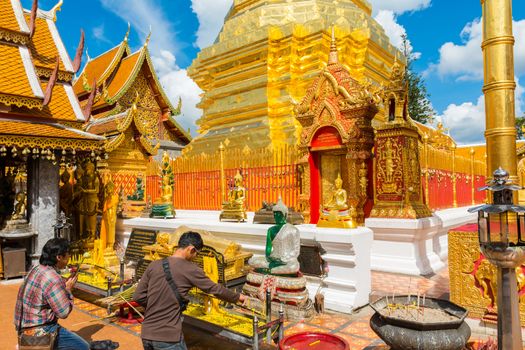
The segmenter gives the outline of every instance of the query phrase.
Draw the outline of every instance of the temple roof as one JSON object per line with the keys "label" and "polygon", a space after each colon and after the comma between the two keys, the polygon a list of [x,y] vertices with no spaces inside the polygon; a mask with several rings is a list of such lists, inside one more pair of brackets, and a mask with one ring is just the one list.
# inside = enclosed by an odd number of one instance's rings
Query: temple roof
{"label": "temple roof", "polygon": [[24,106],[32,108],[41,106],[44,95],[34,68],[31,62],[29,51],[27,47],[21,46],[20,47],[4,44],[0,42],[0,56],[2,60],[0,63],[0,102],[8,106],[13,105],[20,107]]}
{"label": "temple roof", "polygon": [[[0,2],[0,13],[5,14],[0,17],[0,31],[8,31],[21,33],[29,35],[29,29],[23,18],[22,9],[18,1],[4,0]],[[0,33],[0,39],[2,36]]]}
{"label": "temple roof", "polygon": [[100,135],[105,134],[110,135],[118,132],[115,123],[115,114],[124,112],[129,110],[130,106],[117,107],[118,100],[127,93],[135,81],[140,71],[144,72],[149,82],[149,86],[153,89],[155,98],[162,112],[169,110],[166,117],[159,119],[159,123],[163,122],[165,127],[184,142],[189,142],[192,136],[180,126],[173,116],[180,114],[181,106],[180,99],[178,107],[174,107],[165,93],[159,81],[151,61],[148,48],[146,43],[140,50],[130,54],[126,39],[122,43],[90,61],[74,84],[74,90],[83,99],[82,103],[84,106],[87,102],[86,96],[94,79],[97,81],[97,86],[102,88],[101,96],[97,99],[92,108],[92,119],[85,129]]}
{"label": "temple roof", "polygon": [[125,40],[121,44],[88,61],[78,78],[75,81],[73,85],[76,95],[88,94],[89,92],[86,88],[90,89],[94,79],[96,79],[99,85],[109,77],[109,76],[114,70],[125,54],[129,54],[129,48]]}
{"label": "temple roof", "polygon": [[[0,0],[0,142],[7,146],[50,147],[80,149],[101,149],[103,137],[87,133],[82,130],[60,124],[60,122],[72,122],[79,126],[86,120],[70,82],[74,73],[72,64],[63,44],[55,24],[55,14],[62,2],[49,11],[37,10],[34,35],[30,37],[29,32],[31,13],[23,10],[19,0]],[[56,64],[57,56],[59,61],[57,80],[51,91],[46,91],[51,76]],[[50,99],[46,100],[45,95],[49,92]]]}

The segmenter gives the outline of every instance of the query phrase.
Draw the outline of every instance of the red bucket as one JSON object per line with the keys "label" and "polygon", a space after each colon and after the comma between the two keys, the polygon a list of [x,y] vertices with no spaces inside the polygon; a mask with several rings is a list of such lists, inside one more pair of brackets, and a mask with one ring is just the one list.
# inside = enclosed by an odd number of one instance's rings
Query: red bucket
{"label": "red bucket", "polygon": [[279,349],[284,350],[335,350],[350,350],[349,344],[343,338],[329,333],[309,332],[303,332],[288,336],[283,338],[279,344]]}

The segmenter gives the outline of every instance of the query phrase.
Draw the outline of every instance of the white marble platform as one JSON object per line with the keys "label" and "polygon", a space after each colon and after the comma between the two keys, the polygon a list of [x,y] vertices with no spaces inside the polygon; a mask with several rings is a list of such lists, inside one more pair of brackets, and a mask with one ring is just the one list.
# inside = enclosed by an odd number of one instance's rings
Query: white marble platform
{"label": "white marble platform", "polygon": [[[314,225],[306,224],[295,226],[300,230],[302,244],[318,244],[326,252],[322,258],[328,262],[329,270],[328,275],[323,279],[316,277],[308,277],[308,289],[312,299],[322,282],[321,292],[325,295],[325,308],[347,313],[357,308],[367,304],[371,290],[371,274],[370,255],[372,244],[373,234],[370,229],[363,227],[355,229],[340,229],[318,228]],[[199,211],[177,210],[177,215],[175,219],[156,219],[140,218],[119,220],[117,226],[117,239],[126,244],[130,234],[133,228],[150,229],[165,231],[173,230],[183,225],[193,228],[207,230],[218,236],[234,241],[242,245],[244,250],[260,255],[264,254],[267,228],[271,225],[257,224],[252,224],[253,213],[248,213],[248,222],[243,223],[229,222],[218,222],[219,211]]]}
{"label": "white marble platform", "polygon": [[448,257],[448,230],[467,223],[475,222],[477,218],[476,214],[467,213],[467,207],[435,211],[433,217],[414,220],[406,219],[391,219],[369,218],[365,219],[365,226],[374,231],[374,239],[371,252],[371,266],[373,270],[414,275],[425,275],[436,272],[445,267]]}

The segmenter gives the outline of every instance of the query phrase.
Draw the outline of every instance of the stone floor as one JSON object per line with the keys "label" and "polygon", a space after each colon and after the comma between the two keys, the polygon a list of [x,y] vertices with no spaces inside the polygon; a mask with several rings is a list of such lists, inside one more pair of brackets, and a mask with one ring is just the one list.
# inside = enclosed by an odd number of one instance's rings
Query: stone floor
{"label": "stone floor", "polygon": [[[380,349],[385,350],[390,349],[375,334],[369,327],[369,319],[373,312],[370,307],[364,307],[351,315],[329,312],[304,321],[285,323],[285,336],[306,331],[317,331],[335,334],[345,339],[349,344],[351,349],[363,349],[367,350]],[[60,322],[65,326],[93,340],[108,339],[116,340],[121,342],[121,349],[141,349],[140,342],[140,325],[132,325],[105,319],[107,313],[105,309],[85,301],[76,298],[75,310],[70,318]],[[372,273],[372,300],[384,295],[416,293],[425,294],[429,297],[449,298],[448,267],[437,274],[429,276],[410,276],[377,272]],[[216,339],[204,334],[190,332],[190,336],[186,338],[190,350],[238,350],[246,348],[225,343],[218,344]],[[0,285],[0,310],[5,315],[10,315],[14,306],[18,285]],[[7,326],[7,336],[0,340],[0,349],[15,349],[16,339],[10,318],[3,317],[0,326]],[[485,335],[473,333],[469,349],[477,349],[476,342],[481,339],[486,339]],[[97,332],[86,333],[87,328]]]}

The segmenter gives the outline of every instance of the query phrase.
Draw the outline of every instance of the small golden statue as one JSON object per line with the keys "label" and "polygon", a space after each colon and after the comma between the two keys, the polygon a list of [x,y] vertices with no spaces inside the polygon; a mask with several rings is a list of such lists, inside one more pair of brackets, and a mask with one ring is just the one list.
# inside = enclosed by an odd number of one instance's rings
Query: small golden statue
{"label": "small golden statue", "polygon": [[99,192],[99,179],[93,163],[87,162],[84,167],[84,172],[81,179],[81,196],[78,209],[80,214],[80,218],[81,238],[86,238],[90,241],[94,240],[96,235],[97,216],[99,200],[98,196]]}
{"label": "small golden statue", "polygon": [[319,227],[344,228],[355,228],[356,226],[351,215],[355,209],[349,207],[347,203],[347,194],[346,190],[342,188],[343,181],[339,173],[335,181],[335,189],[327,203],[323,204],[323,208],[317,225]]}
{"label": "small golden statue", "polygon": [[16,201],[13,214],[11,219],[14,220],[26,220],[26,216],[27,198],[25,191],[21,191],[17,193],[15,197]]}
{"label": "small golden statue", "polygon": [[102,222],[101,223],[100,239],[106,249],[113,250],[113,246],[115,242],[115,232],[117,208],[119,202],[119,198],[117,193],[115,193],[114,187],[114,183],[111,181],[105,185],[105,196],[103,206]]}
{"label": "small golden statue", "polygon": [[153,204],[151,213],[149,217],[158,218],[162,218],[166,219],[175,217],[175,211],[173,207],[173,191],[174,177],[169,156],[167,152],[164,152],[162,160],[162,174],[161,193],[161,197]]}
{"label": "small golden statue", "polygon": [[238,170],[234,178],[235,186],[229,191],[228,200],[223,202],[222,208],[223,208],[219,218],[220,222],[224,219],[229,220],[235,220],[238,222],[247,220],[247,216],[244,203],[245,201],[246,189],[242,185],[243,177]]}

